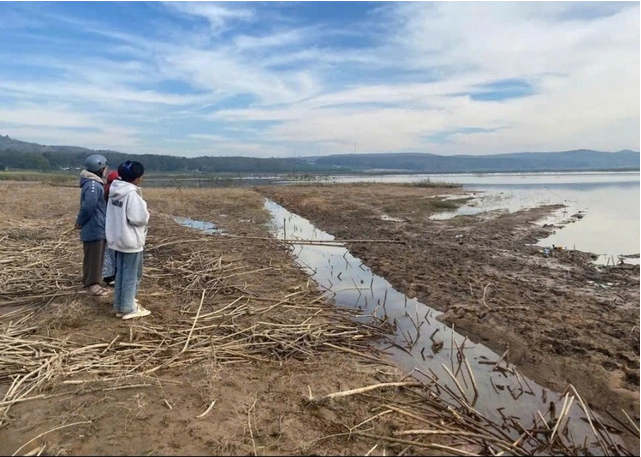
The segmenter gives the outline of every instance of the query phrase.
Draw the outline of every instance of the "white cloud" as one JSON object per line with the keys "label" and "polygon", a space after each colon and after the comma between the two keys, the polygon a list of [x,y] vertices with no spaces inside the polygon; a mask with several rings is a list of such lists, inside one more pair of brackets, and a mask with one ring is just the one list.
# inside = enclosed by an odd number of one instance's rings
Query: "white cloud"
{"label": "white cloud", "polygon": [[99,149],[120,149],[126,152],[137,152],[140,148],[140,143],[135,133],[119,127],[104,128],[104,130],[93,132],[46,127],[24,127],[2,127],[4,134],[14,138],[47,144],[78,146]]}
{"label": "white cloud", "polygon": [[207,134],[189,134],[188,137],[193,139],[210,141],[215,142],[229,142],[230,140],[229,138],[223,135]]}
{"label": "white cloud", "polygon": [[245,8],[223,6],[221,3],[203,2],[171,2],[166,5],[184,14],[205,18],[209,23],[213,31],[221,31],[228,23],[238,21],[249,21],[253,20],[255,16],[253,10]]}
{"label": "white cloud", "polygon": [[106,85],[86,84],[74,84],[70,82],[54,82],[49,84],[22,82],[0,82],[0,90],[4,91],[9,94],[22,94],[24,98],[32,98],[45,96],[55,99],[59,99],[67,102],[77,100],[89,102],[111,104],[120,101],[126,102],[171,105],[185,105],[202,101],[202,97],[187,95],[179,95],[159,92],[152,90],[133,90],[117,84]]}
{"label": "white cloud", "polygon": [[72,112],[65,107],[61,106],[45,107],[41,105],[26,105],[20,108],[4,109],[0,109],[0,124],[10,124],[22,126],[38,126],[68,128],[87,128],[96,125],[96,120],[85,114]]}
{"label": "white cloud", "polygon": [[[73,133],[79,146],[109,141],[108,129],[123,128],[123,138],[112,139],[112,145],[169,151],[182,155],[222,154],[291,155],[293,151],[311,154],[340,152],[424,151],[438,153],[495,153],[523,150],[557,150],[583,147],[608,150],[639,148],[639,84],[640,76],[639,3],[625,5],[546,2],[484,2],[386,3],[369,18],[372,27],[337,30],[326,25],[276,24],[267,32],[265,7],[178,1],[158,8],[183,18],[202,20],[183,34],[168,29],[164,38],[154,38],[71,19],[67,23],[111,40],[89,58],[79,60],[62,54],[21,56],[52,71],[45,81],[4,77],[0,82],[0,121],[22,134],[35,133],[34,126],[47,126],[37,137],[23,135],[22,139],[56,141]],[[505,79],[522,80],[532,85],[532,95],[500,101],[475,100],[468,95],[481,85]],[[433,143],[433,135],[449,131],[446,143]],[[482,133],[455,133],[470,128],[490,130]],[[358,46],[350,45],[353,38],[361,40]],[[121,51],[126,58],[114,58]]]}
{"label": "white cloud", "polygon": [[[489,153],[516,150],[554,150],[586,147],[610,150],[639,147],[639,46],[638,7],[629,7],[608,17],[593,19],[558,19],[566,10],[544,4],[487,3],[463,4],[451,2],[426,5],[420,3],[402,4],[395,16],[405,24],[393,39],[378,51],[384,56],[417,69],[445,68],[448,76],[445,80],[424,84],[368,85],[322,95],[302,103],[274,110],[258,108],[225,111],[215,114],[214,118],[236,120],[276,120],[282,122],[268,130],[267,137],[272,140],[320,142],[331,141],[338,145],[336,152],[352,151],[345,145],[358,144],[361,151],[415,150],[437,152]],[[469,92],[474,85],[508,78],[529,80],[537,91],[535,95],[498,102],[476,101],[466,96],[452,97],[446,94]],[[442,145],[429,143],[425,137],[440,131],[453,131],[467,127],[498,129],[494,132],[451,135],[450,142]],[[398,108],[375,108],[374,103],[395,103]],[[353,104],[344,108],[318,109],[331,104]],[[353,107],[358,103],[366,104],[362,108]]]}

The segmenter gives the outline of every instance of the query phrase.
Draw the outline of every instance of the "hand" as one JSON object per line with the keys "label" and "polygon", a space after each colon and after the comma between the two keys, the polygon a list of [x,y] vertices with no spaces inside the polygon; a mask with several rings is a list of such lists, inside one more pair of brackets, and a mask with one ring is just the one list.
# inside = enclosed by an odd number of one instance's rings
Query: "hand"
{"label": "hand", "polygon": [[75,222],[74,228],[78,230],[79,230],[83,227],[80,224],[76,223]]}

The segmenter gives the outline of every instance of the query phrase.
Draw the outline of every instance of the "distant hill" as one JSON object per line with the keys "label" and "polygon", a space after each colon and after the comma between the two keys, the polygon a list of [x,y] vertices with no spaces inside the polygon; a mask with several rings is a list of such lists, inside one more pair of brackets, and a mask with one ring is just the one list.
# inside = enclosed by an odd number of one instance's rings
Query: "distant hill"
{"label": "distant hill", "polygon": [[604,152],[589,150],[575,150],[562,152],[528,152],[478,156],[466,155],[444,156],[422,153],[399,153],[334,155],[308,158],[311,163],[328,167],[343,167],[354,170],[386,170],[420,172],[442,172],[446,173],[469,172],[514,172],[537,171],[577,171],[600,170],[640,170],[640,153],[634,151]]}
{"label": "distant hill", "polygon": [[190,158],[165,155],[143,154],[127,154],[120,152],[108,150],[95,150],[73,146],[48,146],[16,140],[9,137],[0,135],[0,170],[13,169],[50,171],[48,170],[68,170],[83,166],[85,158],[90,154],[97,153],[103,154],[112,168],[125,161],[133,159],[138,160],[144,164],[146,171],[164,173],[253,173],[324,173],[332,171],[332,167],[326,167],[321,164],[314,164],[301,159],[279,158],[223,157],[200,157]]}
{"label": "distant hill", "polygon": [[560,152],[528,152],[480,156],[466,155],[445,156],[423,153],[395,153],[334,155],[318,157],[294,158],[206,157],[189,158],[164,155],[140,154],[133,155],[109,150],[95,150],[74,146],[48,146],[16,140],[0,134],[0,169],[49,170],[72,169],[83,166],[86,155],[93,153],[102,153],[114,168],[120,163],[134,157],[144,163],[147,170],[153,172],[178,173],[297,173],[366,172],[380,171],[434,173],[568,171],[611,170],[640,170],[640,153],[633,151],[603,152],[588,150],[580,150]]}

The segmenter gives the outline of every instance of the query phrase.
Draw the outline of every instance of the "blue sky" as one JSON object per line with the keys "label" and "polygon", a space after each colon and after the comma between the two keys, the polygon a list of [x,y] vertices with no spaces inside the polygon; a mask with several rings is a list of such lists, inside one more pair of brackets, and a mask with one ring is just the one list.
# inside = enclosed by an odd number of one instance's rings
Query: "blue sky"
{"label": "blue sky", "polygon": [[138,153],[156,153],[188,156],[231,155],[290,157],[334,153],[411,151],[444,154],[484,154],[524,151],[552,151],[585,148],[614,151],[640,148],[640,56],[639,3],[561,2],[389,2],[104,2],[64,2],[56,3],[0,2],[0,134],[47,144],[68,144]]}

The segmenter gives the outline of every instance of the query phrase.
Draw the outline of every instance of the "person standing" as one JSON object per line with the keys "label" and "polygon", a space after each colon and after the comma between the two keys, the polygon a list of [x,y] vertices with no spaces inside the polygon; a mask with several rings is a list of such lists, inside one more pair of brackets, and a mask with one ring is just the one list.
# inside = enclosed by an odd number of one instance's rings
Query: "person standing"
{"label": "person standing", "polygon": [[93,154],[85,159],[85,168],[80,175],[80,186],[81,190],[80,207],[75,224],[75,228],[80,230],[80,238],[83,243],[83,286],[92,296],[106,296],[109,292],[100,286],[104,258],[105,236],[106,203],[104,197],[103,178],[107,169],[107,160],[103,155]]}
{"label": "person standing", "polygon": [[143,165],[135,161],[127,161],[118,167],[119,180],[115,180],[111,183],[106,222],[106,232],[108,248],[115,250],[116,279],[115,277],[113,308],[117,316],[125,320],[146,316],[152,313],[140,305],[136,299],[136,295],[142,275],[143,267],[143,253],[147,232],[147,227],[150,217],[146,202],[143,200],[140,185],[144,171]]}
{"label": "person standing", "polygon": [[[103,268],[102,271],[102,276],[105,283],[109,286],[114,286],[115,280],[115,253],[111,248],[106,247],[105,251]],[[116,171],[111,171],[107,176],[107,181],[104,187],[104,194],[105,202],[108,202],[109,196],[109,191],[111,184],[114,180],[119,179],[118,172]]]}

